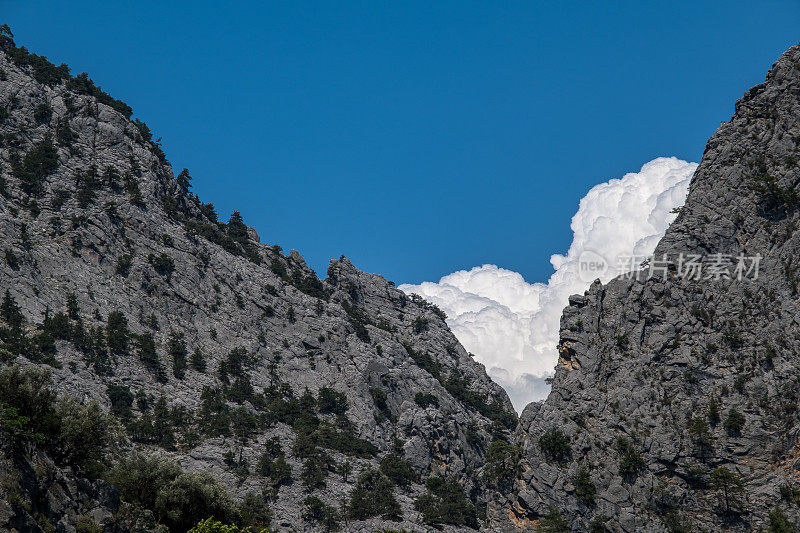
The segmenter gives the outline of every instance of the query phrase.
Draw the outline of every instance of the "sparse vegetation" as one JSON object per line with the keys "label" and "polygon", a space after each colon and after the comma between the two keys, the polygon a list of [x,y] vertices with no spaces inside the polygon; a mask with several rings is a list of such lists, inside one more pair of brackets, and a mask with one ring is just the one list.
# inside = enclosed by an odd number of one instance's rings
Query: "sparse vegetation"
{"label": "sparse vegetation", "polygon": [[10,152],[10,163],[14,177],[20,181],[20,186],[23,192],[31,196],[38,196],[42,194],[45,181],[47,177],[56,171],[59,166],[58,153],[48,133],[44,138],[22,157],[16,152]]}
{"label": "sparse vegetation", "polygon": [[553,428],[540,436],[538,443],[541,450],[547,459],[556,463],[563,464],[567,463],[571,458],[572,452],[569,437],[562,431],[558,428]]}
{"label": "sparse vegetation", "polygon": [[633,443],[625,437],[619,437],[616,444],[619,455],[619,472],[620,476],[629,481],[635,478],[639,473],[645,467],[645,463],[644,459],[639,451]]}
{"label": "sparse vegetation", "polygon": [[427,492],[415,500],[414,506],[422,515],[425,523],[434,526],[446,525],[465,526],[474,529],[478,528],[477,512],[475,507],[466,496],[462,487],[454,480],[448,480],[433,476],[426,481]]}
{"label": "sparse vegetation", "polygon": [[346,510],[348,518],[355,520],[364,520],[368,518],[379,516],[388,520],[399,521],[402,515],[402,511],[392,491],[392,482],[378,470],[368,469],[359,474],[356,486],[350,495]]}
{"label": "sparse vegetation", "polygon": [[743,427],[745,421],[744,417],[735,407],[731,407],[728,412],[728,414],[723,424],[723,427],[729,436],[739,436]]}
{"label": "sparse vegetation", "polygon": [[484,478],[486,483],[500,489],[505,489],[511,484],[520,470],[519,462],[520,456],[520,452],[517,447],[503,440],[493,440],[487,451],[485,457]]}

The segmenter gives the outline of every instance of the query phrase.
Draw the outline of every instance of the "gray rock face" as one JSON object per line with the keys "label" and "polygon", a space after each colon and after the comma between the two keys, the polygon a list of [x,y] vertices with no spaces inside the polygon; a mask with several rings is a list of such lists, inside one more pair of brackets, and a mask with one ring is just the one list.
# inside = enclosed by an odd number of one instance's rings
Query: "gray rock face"
{"label": "gray rock face", "polygon": [[[769,512],[780,504],[790,521],[798,522],[798,421],[800,327],[798,323],[798,287],[800,146],[800,45],[787,51],[770,70],[766,82],[753,88],[738,102],[732,120],[721,125],[709,142],[693,179],[686,205],[656,249],[655,260],[667,255],[673,266],[667,275],[638,279],[617,278],[604,286],[597,282],[582,296],[573,297],[561,320],[560,356],[550,396],[543,403],[525,408],[516,435],[524,460],[512,495],[499,495],[489,511],[497,529],[535,528],[556,508],[574,532],[603,524],[608,531],[687,531],[750,530],[765,527]],[[713,274],[712,256],[719,253],[732,255],[731,279],[689,279],[677,265],[681,253],[705,256],[704,273]],[[733,273],[739,256],[762,256],[757,280],[752,273],[738,281]],[[560,448],[552,430],[558,429],[568,438],[569,455],[559,461],[553,456]],[[726,506],[725,489],[732,495]],[[739,478],[743,491],[735,490]]]}
{"label": "gray rock face", "polygon": [[[163,446],[131,438],[129,450],[173,456],[188,471],[206,471],[218,476],[236,498],[262,491],[266,481],[255,468],[268,440],[276,437],[296,480],[278,488],[272,503],[274,530],[310,531],[319,527],[302,519],[303,500],[312,493],[336,508],[349,495],[360,472],[377,466],[393,450],[413,465],[415,480],[409,487],[393,489],[405,516],[399,523],[375,519],[343,525],[353,531],[383,528],[426,529],[412,503],[431,474],[455,478],[477,502],[486,501],[480,475],[495,418],[513,429],[515,418],[506,394],[465,351],[446,326],[439,311],[423,301],[411,299],[381,277],[359,271],[347,259],[331,260],[327,279],[321,282],[296,250],[286,257],[279,248],[261,244],[255,232],[234,220],[222,226],[173,173],[145,125],[130,120],[98,98],[59,81],[49,85],[36,81],[31,67],[20,66],[0,52],[0,233],[4,257],[0,259],[0,296],[6,289],[21,307],[31,334],[46,316],[65,311],[69,295],[74,294],[83,327],[103,332],[112,313],[122,312],[131,334],[125,349],[90,355],[72,342],[57,339],[52,371],[55,388],[83,400],[94,399],[110,410],[109,385],[120,385],[152,402],[163,396],[170,409],[186,408],[191,422],[175,431],[175,444]],[[335,464],[351,463],[350,476],[326,472],[324,489],[307,490],[299,480],[304,460],[293,451],[297,428],[274,417],[263,392],[282,385],[298,398],[307,390],[316,397],[325,386],[345,395],[352,434],[376,447],[374,453],[353,454],[346,448],[323,450]],[[203,432],[203,391],[222,390],[226,409],[242,408],[266,421],[242,443],[227,429],[217,437]],[[51,507],[45,519],[70,532],[77,514],[64,505]],[[152,335],[158,360],[146,364],[135,339]],[[0,509],[0,529],[19,528],[13,510]],[[120,505],[108,503],[94,518],[105,524]],[[6,354],[21,365],[42,365],[44,361]],[[181,362],[201,353],[207,369]],[[231,361],[231,352],[242,347],[244,363]],[[318,413],[319,420],[340,423],[333,414]],[[133,420],[144,414],[137,401],[133,403]],[[49,142],[57,162],[46,162]],[[224,456],[235,451],[236,468]],[[428,394],[428,401],[419,402],[419,393]]]}

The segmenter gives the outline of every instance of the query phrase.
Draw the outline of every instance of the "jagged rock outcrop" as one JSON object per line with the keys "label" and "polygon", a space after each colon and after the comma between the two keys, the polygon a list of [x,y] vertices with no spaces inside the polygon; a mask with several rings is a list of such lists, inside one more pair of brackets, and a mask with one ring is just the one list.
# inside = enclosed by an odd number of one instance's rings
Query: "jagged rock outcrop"
{"label": "jagged rock outcrop", "polygon": [[[561,519],[573,531],[744,531],[767,527],[769,520],[800,522],[799,474],[800,326],[798,322],[798,273],[800,202],[800,45],[789,49],[774,65],[765,80],[736,103],[735,115],[712,136],[692,181],[686,204],[660,243],[641,279],[620,277],[605,285],[596,282],[585,294],[572,297],[561,320],[560,357],[548,400],[527,406],[516,434],[523,462],[511,495],[499,495],[489,512],[497,528],[532,528]],[[757,280],[753,271],[736,280],[738,256],[761,257]],[[688,275],[680,254],[704,256],[701,279]],[[717,254],[727,254],[732,264],[720,267]],[[665,253],[671,265],[666,275],[660,269]],[[717,275],[727,269],[731,277]]]}
{"label": "jagged rock outcrop", "polygon": [[[478,507],[486,498],[481,475],[485,452],[494,437],[516,427],[516,418],[505,392],[492,382],[449,331],[439,310],[423,301],[409,298],[382,277],[357,270],[347,259],[331,260],[326,280],[320,280],[295,250],[288,257],[278,247],[265,245],[235,214],[227,224],[218,223],[212,205],[202,203],[191,193],[188,172],[176,177],[145,123],[130,119],[130,108],[101,91],[85,75],[75,77],[18,47],[0,30],[0,287],[0,298],[6,290],[24,318],[17,343],[9,323],[0,346],[2,364],[50,367],[54,389],[87,402],[94,399],[128,426],[121,455],[138,452],[175,458],[187,472],[208,472],[219,478],[236,500],[253,493],[268,500],[274,531],[321,530],[325,526],[304,515],[306,497],[315,496],[334,509],[349,498],[362,472],[377,468],[388,455],[412,467],[409,483],[391,489],[402,511],[399,520],[341,518],[340,527],[355,531],[388,528],[429,529],[412,502],[425,491],[424,481],[432,475],[455,479]],[[114,488],[72,465],[58,464],[33,444],[26,452],[9,452],[3,471],[14,479],[20,464],[31,464],[30,453],[54,473],[37,493],[36,518],[30,520],[22,498],[10,498],[14,484],[1,484],[0,530],[73,531],[77,518],[88,512],[96,523],[111,528],[124,506]],[[279,458],[291,468],[291,479],[270,480],[264,466]],[[75,489],[58,491],[58,502],[47,502],[56,486]]]}

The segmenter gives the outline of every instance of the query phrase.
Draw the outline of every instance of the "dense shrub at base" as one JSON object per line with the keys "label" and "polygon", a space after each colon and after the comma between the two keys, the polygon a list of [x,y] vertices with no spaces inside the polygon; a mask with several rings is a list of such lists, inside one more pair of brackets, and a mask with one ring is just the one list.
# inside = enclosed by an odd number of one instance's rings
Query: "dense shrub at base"
{"label": "dense shrub at base", "polygon": [[93,401],[84,406],[74,398],[66,395],[56,404],[56,394],[50,389],[51,379],[48,371],[33,367],[21,368],[16,364],[0,369],[0,421],[2,428],[15,434],[22,440],[32,440],[41,444],[57,457],[80,467],[94,475],[100,474],[104,468],[103,462],[109,449],[116,444],[118,426],[114,418],[105,415],[99,405]]}
{"label": "dense shrub at base", "polygon": [[173,461],[158,457],[146,458],[140,454],[130,459],[121,461],[109,472],[108,480],[119,489],[120,495],[123,500],[153,511],[159,521],[168,526],[171,531],[184,533],[201,520],[211,516],[228,523],[240,523],[242,514],[219,481],[211,475],[204,473],[186,473]]}

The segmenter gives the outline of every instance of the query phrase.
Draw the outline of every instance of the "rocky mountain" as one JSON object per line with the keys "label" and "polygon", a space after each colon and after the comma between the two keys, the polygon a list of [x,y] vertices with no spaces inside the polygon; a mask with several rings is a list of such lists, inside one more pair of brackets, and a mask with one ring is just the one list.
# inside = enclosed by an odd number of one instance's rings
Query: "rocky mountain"
{"label": "rocky mountain", "polygon": [[521,466],[507,470],[507,489],[490,507],[491,521],[499,527],[561,531],[796,531],[800,517],[800,411],[800,309],[799,305],[800,207],[800,45],[789,49],[773,66],[764,83],[754,87],[737,102],[732,120],[722,124],[709,140],[684,207],[657,248],[653,259],[636,275],[620,277],[603,286],[598,281],[583,295],[573,296],[561,320],[560,357],[548,400],[527,406],[514,437]]}
{"label": "rocky mountain", "polygon": [[0,28],[0,426],[0,529],[8,531],[185,531],[206,517],[241,526],[269,526],[272,531],[469,529],[480,527],[495,476],[484,473],[487,452],[503,447],[518,422],[507,396],[461,346],[445,325],[443,312],[423,300],[408,297],[380,276],[361,272],[344,257],[330,262],[326,279],[320,280],[298,253],[263,244],[237,213],[220,223],[212,204],[202,202],[193,194],[188,170],[175,175],[157,140],[126,104],[108,95],[85,74],[77,76],[16,44],[7,26]]}

